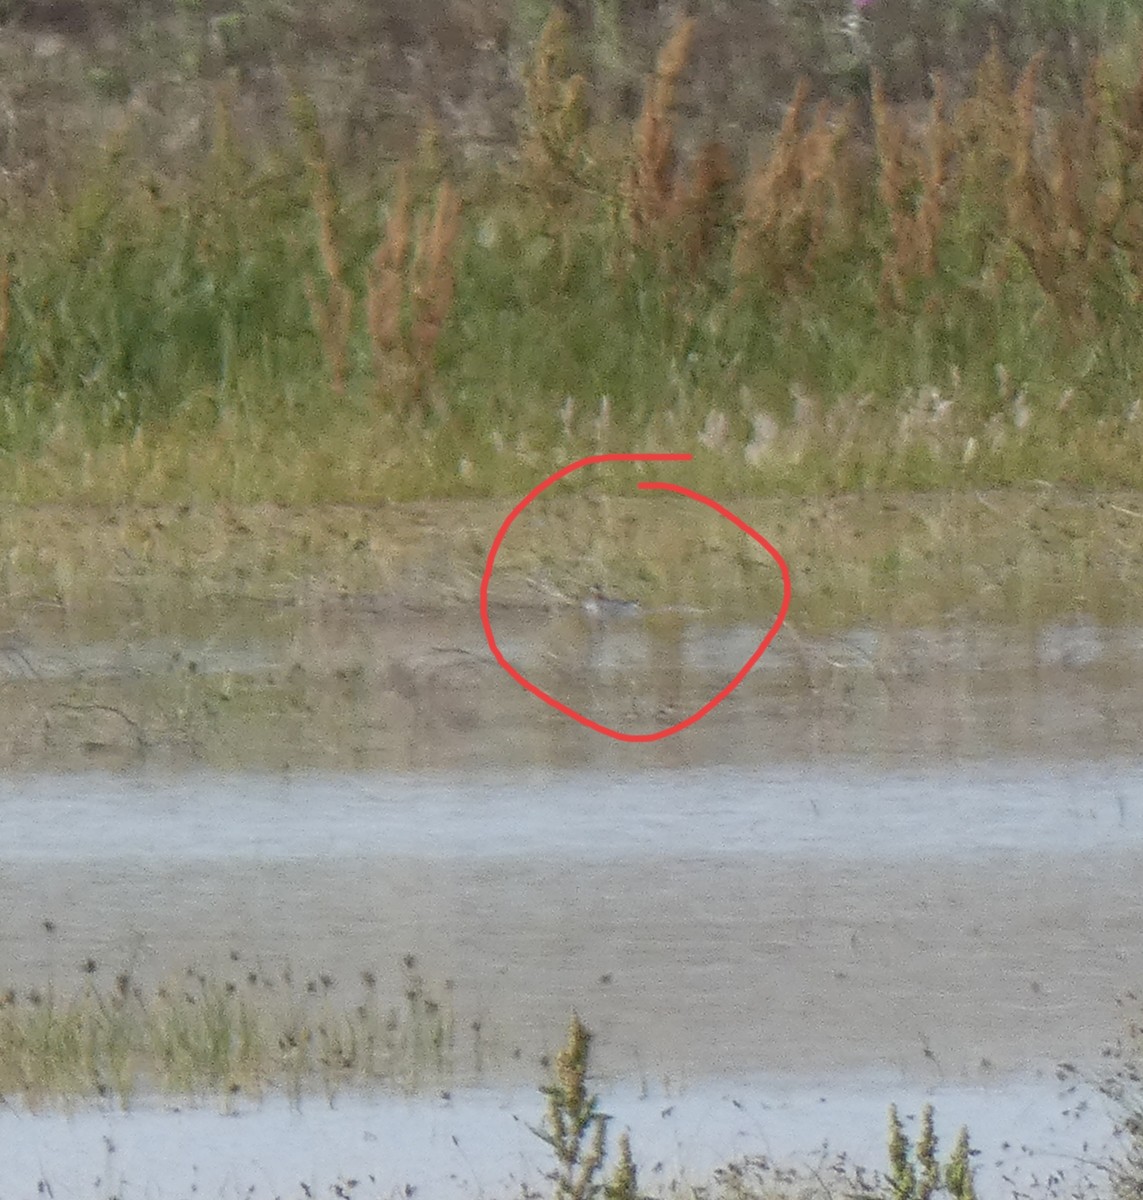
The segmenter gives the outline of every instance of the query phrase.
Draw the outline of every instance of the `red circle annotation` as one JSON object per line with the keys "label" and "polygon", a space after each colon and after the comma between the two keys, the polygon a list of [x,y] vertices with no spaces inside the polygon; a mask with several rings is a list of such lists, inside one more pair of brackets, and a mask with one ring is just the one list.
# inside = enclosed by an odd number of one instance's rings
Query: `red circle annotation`
{"label": "red circle annotation", "polygon": [[670,737],[695,724],[723,702],[742,682],[767,649],[783,623],[790,607],[792,589],[789,569],[783,557],[765,537],[720,503],[701,493],[677,484],[663,481],[640,481],[636,486],[642,490],[670,491],[701,503],[728,520],[764,549],[779,567],[783,586],[783,596],[776,617],[759,644],[728,684],[691,715],[665,728],[649,733],[633,734],[614,729],[591,718],[559,700],[529,680],[508,661],[496,642],[489,612],[489,589],[497,556],[508,531],[524,510],[547,489],[573,472],[592,465],[608,462],[681,462],[693,459],[690,453],[613,453],[585,457],[568,464],[533,488],[516,504],[500,526],[488,552],[480,590],[481,619],[490,649],[498,664],[518,683],[545,703],[591,730],[620,741],[632,743],[649,743]]}

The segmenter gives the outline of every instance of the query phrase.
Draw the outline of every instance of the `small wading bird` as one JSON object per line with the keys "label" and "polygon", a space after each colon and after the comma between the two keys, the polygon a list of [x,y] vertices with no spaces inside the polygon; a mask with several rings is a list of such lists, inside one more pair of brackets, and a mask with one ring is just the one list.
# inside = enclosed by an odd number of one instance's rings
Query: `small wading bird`
{"label": "small wading bird", "polygon": [[619,617],[630,617],[639,615],[642,611],[637,601],[614,598],[606,595],[598,584],[593,584],[583,602],[583,610],[589,618],[602,620]]}

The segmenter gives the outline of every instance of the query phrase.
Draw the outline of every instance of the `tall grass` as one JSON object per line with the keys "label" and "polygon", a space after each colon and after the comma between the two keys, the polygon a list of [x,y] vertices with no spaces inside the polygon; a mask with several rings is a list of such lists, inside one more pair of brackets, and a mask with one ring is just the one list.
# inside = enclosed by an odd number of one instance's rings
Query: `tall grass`
{"label": "tall grass", "polygon": [[[1011,80],[995,47],[970,81],[936,80],[927,117],[910,125],[873,73],[869,96],[875,137],[864,139],[856,105],[810,104],[810,85],[800,85],[769,150],[737,180],[732,153],[714,138],[688,153],[672,115],[697,25],[684,21],[666,41],[630,131],[591,123],[584,77],[572,71],[567,21],[550,18],[527,77],[519,165],[452,173],[418,162],[338,180],[314,106],[295,96],[296,154],[274,157],[238,144],[225,98],[220,98],[211,156],[189,182],[156,177],[128,127],[76,194],[10,217],[11,266],[0,280],[0,487],[13,499],[79,499],[92,495],[289,501],[499,493],[585,449],[696,448],[737,491],[953,486],[1043,479],[1109,487],[1143,483],[1140,305],[1143,288],[1143,84],[1091,63],[1082,114],[1041,115],[1037,58]],[[189,470],[194,456],[217,468]]]}

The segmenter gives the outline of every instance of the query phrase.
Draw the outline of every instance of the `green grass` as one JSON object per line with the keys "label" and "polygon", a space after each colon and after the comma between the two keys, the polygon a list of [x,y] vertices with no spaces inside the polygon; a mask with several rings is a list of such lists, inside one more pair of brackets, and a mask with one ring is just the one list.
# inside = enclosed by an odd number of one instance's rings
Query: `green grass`
{"label": "green grass", "polygon": [[[606,200],[583,199],[558,238],[511,172],[469,172],[455,305],[438,348],[436,373],[424,412],[408,413],[375,375],[361,311],[365,269],[391,192],[384,169],[348,180],[335,223],[348,281],[358,300],[346,394],[334,395],[306,301],[306,275],[322,278],[307,178],[296,153],[241,152],[221,117],[212,150],[188,176],[166,178],[149,167],[148,148],[128,129],[76,187],[35,206],[9,208],[5,238],[13,248],[10,328],[0,372],[0,493],[18,503],[212,500],[300,504],[512,495],[581,453],[649,449],[698,451],[701,476],[724,495],[818,495],[847,490],[991,487],[1039,481],[1104,489],[1143,486],[1143,340],[1139,313],[1116,292],[1103,301],[1098,326],[1080,342],[1013,249],[999,239],[985,249],[990,272],[972,275],[989,220],[968,195],[950,215],[938,276],[915,288],[903,311],[886,315],[875,299],[885,229],[874,212],[855,241],[824,255],[803,288],[779,295],[762,287],[734,290],[726,239],[701,273],[685,278],[630,250]],[[413,171],[423,201],[441,170],[430,155]]]}
{"label": "green grass", "polygon": [[[724,494],[820,494],[843,490],[990,487],[1037,480],[1111,489],[1143,485],[1143,420],[1138,405],[1143,339],[1129,311],[1082,348],[1064,346],[1059,322],[1023,279],[989,303],[955,301],[942,318],[884,322],[861,296],[861,279],[830,281],[786,309],[761,296],[740,307],[707,288],[696,292],[680,316],[658,280],[638,274],[615,282],[605,271],[606,250],[590,228],[576,240],[572,266],[557,286],[553,250],[509,227],[491,247],[470,240],[463,255],[457,305],[440,348],[433,412],[411,420],[377,392],[361,330],[352,348],[355,368],[345,397],[332,394],[304,304],[306,212],[290,220],[269,214],[250,243],[233,233],[208,256],[197,248],[208,232],[194,196],[164,214],[137,197],[104,213],[82,237],[73,212],[59,218],[70,229],[17,265],[9,348],[0,379],[0,492],[17,503],[213,500],[302,504],[512,494],[583,453],[650,449],[697,452],[706,458],[705,472]],[[761,447],[753,441],[758,420],[774,433]]]}
{"label": "green grass", "polygon": [[404,997],[396,1006],[381,1002],[374,973],[365,969],[350,990],[326,973],[303,982],[287,970],[276,976],[232,954],[233,969],[227,978],[209,977],[194,967],[163,983],[147,988],[124,969],[108,985],[97,981],[98,964],[90,958],[83,967],[85,985],[66,994],[53,986],[0,990],[0,1096],[16,1097],[32,1108],[98,1097],[110,1099],[125,1107],[141,1094],[257,1096],[274,1089],[292,1095],[316,1090],[330,1095],[344,1087],[371,1085],[412,1088],[452,1076],[456,1035],[448,996],[434,996],[410,954],[403,959]]}
{"label": "green grass", "polygon": [[[337,1010],[328,1002],[337,982],[324,974],[297,988],[290,976],[273,980],[247,968],[244,982],[217,982],[190,968],[182,979],[145,994],[127,972],[118,975],[109,989],[96,986],[97,963],[85,963],[88,985],[69,1001],[60,1001],[50,988],[0,994],[0,1097],[15,1098],[32,1111],[100,1097],[127,1107],[142,1088],[186,1096],[213,1092],[227,1100],[283,1087],[296,1100],[315,1089],[330,1095],[340,1086],[400,1082],[415,1087],[430,1076],[447,1080],[452,1018],[427,993],[413,957],[406,955],[403,963],[408,979],[404,1011],[378,1009],[372,973],[362,972],[363,1001],[352,1010]],[[756,1155],[729,1164],[693,1193],[737,1200],[834,1194],[834,1187],[866,1200],[976,1200],[970,1135],[964,1126],[942,1161],[930,1104],[923,1107],[915,1140],[909,1140],[895,1104],[888,1110],[887,1167],[883,1174],[840,1156],[806,1175]],[[531,1131],[551,1149],[556,1164],[548,1177],[554,1200],[636,1200],[640,1195],[638,1157],[627,1132],[619,1134],[616,1155],[609,1153],[610,1118],[589,1086],[592,1035],[573,1013],[564,1046],[555,1057],[549,1082],[541,1087],[545,1108],[542,1122]],[[1128,1145],[1123,1160],[1091,1164],[1107,1176],[1113,1196],[1125,1200],[1139,1194],[1140,1164],[1139,1022],[1130,1021],[1124,1042],[1107,1050],[1115,1069],[1097,1084],[1120,1113]],[[283,984],[290,993],[289,1015],[267,1017],[267,995]],[[1076,1076],[1076,1068],[1062,1063],[1060,1080]],[[1048,1179],[1045,1194],[1058,1194]]]}

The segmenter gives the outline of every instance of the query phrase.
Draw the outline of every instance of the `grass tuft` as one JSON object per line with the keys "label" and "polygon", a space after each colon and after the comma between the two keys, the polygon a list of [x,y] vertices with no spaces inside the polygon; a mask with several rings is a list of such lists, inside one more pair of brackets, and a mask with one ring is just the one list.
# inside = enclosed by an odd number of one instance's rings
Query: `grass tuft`
{"label": "grass tuft", "polygon": [[228,979],[212,978],[193,968],[152,988],[139,984],[128,970],[120,972],[109,987],[97,983],[98,964],[90,958],[83,966],[84,986],[68,998],[51,988],[0,991],[0,1094],[20,1096],[30,1108],[88,1097],[113,1099],[125,1108],[139,1092],[259,1096],[267,1089],[282,1089],[295,1097],[316,1084],[326,1093],[368,1082],[413,1088],[451,1074],[455,1035],[451,1007],[432,993],[414,962],[404,965],[404,1002],[388,1008],[379,1005],[373,971],[362,972],[362,996],[342,1009],[332,1001],[335,982],[329,974],[295,985],[291,971],[277,978],[254,966]]}

